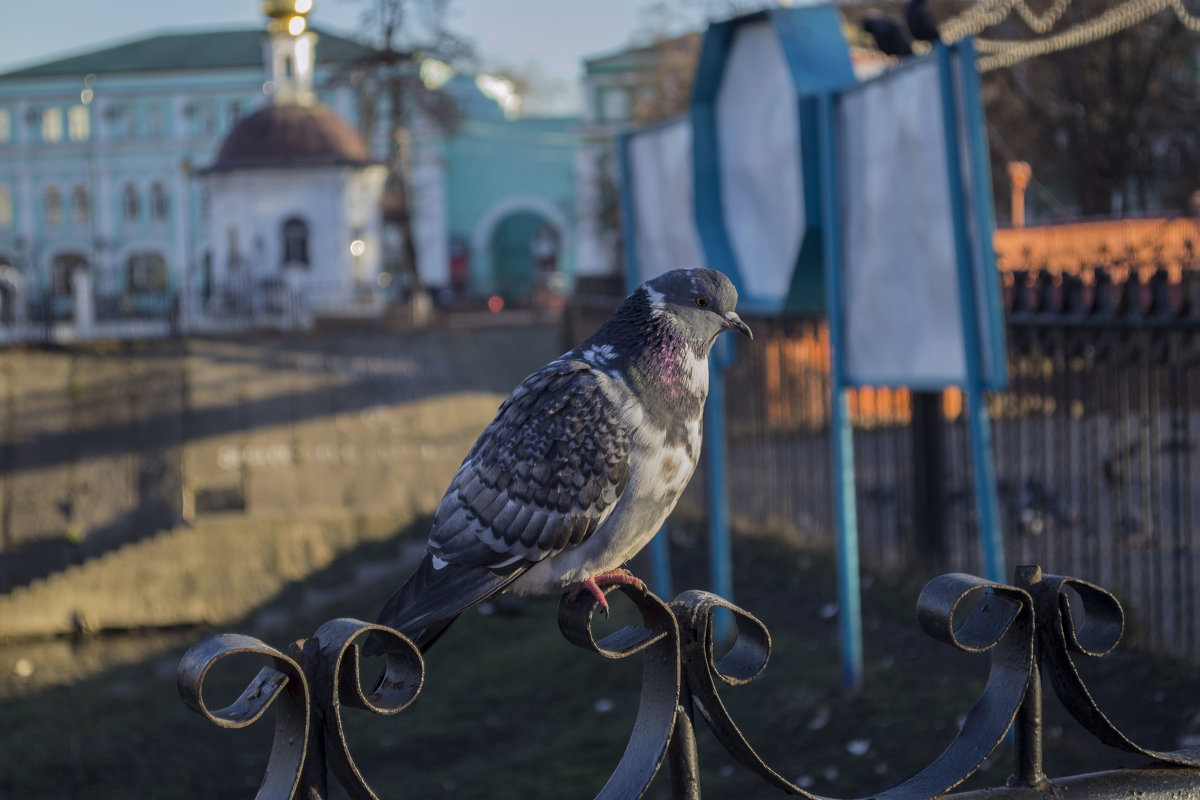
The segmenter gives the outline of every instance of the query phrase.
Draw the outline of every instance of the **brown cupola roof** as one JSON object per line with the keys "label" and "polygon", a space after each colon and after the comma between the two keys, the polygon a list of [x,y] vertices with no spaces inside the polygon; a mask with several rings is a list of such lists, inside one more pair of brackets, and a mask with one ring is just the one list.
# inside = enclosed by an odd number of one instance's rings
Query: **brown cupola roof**
{"label": "brown cupola roof", "polygon": [[318,104],[273,104],[265,107],[240,120],[226,137],[215,161],[206,171],[215,172],[244,169],[304,166],[364,166],[374,163],[361,137],[346,121],[328,107]]}

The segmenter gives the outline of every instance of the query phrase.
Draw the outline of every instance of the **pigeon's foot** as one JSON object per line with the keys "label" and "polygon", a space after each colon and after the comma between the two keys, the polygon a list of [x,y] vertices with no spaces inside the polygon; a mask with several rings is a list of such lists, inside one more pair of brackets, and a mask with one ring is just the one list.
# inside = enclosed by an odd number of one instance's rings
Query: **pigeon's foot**
{"label": "pigeon's foot", "polygon": [[605,597],[603,589],[612,586],[632,586],[644,591],[646,587],[644,582],[625,569],[620,568],[601,573],[582,582],[574,589],[568,593],[568,599],[574,600],[585,590],[593,596],[607,618],[609,614],[609,607]]}

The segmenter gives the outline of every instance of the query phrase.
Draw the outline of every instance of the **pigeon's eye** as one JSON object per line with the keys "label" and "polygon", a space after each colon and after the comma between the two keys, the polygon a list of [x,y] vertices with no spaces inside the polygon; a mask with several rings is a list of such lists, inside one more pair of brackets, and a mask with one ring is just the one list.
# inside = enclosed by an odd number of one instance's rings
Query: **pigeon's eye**
{"label": "pigeon's eye", "polygon": [[697,296],[695,300],[696,305],[701,308],[707,308],[709,305],[709,299],[704,296]]}

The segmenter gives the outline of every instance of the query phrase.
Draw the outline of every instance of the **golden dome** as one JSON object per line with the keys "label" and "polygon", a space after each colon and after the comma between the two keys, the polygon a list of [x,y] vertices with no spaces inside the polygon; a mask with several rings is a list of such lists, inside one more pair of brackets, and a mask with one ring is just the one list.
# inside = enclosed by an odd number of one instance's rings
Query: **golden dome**
{"label": "golden dome", "polygon": [[289,32],[296,35],[302,32],[307,27],[305,18],[313,9],[313,0],[263,0],[261,7],[262,12],[269,18],[268,31],[272,33],[282,33]]}

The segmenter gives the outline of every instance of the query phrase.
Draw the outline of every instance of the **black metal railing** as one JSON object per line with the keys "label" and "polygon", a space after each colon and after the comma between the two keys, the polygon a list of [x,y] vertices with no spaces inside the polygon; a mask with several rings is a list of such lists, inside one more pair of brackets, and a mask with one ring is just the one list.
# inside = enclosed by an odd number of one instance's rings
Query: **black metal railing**
{"label": "black metal railing", "polygon": [[[915,800],[945,795],[973,774],[1012,730],[1015,762],[1008,787],[987,790],[987,796],[1055,798],[1077,791],[1081,796],[1163,798],[1200,794],[1200,751],[1156,751],[1139,746],[1112,724],[1090,694],[1074,661],[1076,655],[1100,657],[1114,649],[1125,626],[1120,605],[1106,590],[1079,579],[1043,574],[1039,567],[1019,567],[1012,586],[958,573],[939,576],[927,585],[918,599],[918,621],[927,634],[960,650],[991,657],[986,685],[948,747],[918,774],[874,798]],[[403,712],[417,697],[424,681],[424,663],[418,649],[396,630],[351,619],[336,619],[322,625],[311,638],[294,642],[285,653],[249,636],[226,634],[210,637],[188,650],[178,668],[179,691],[186,704],[218,726],[238,729],[258,721],[273,703],[276,713],[274,743],[257,798],[326,798],[330,770],[351,797],[376,798],[351,755],[342,718],[349,708],[387,715]],[[664,762],[668,763],[673,798],[701,797],[694,720],[699,715],[737,762],[780,791],[819,800],[766,763],[743,734],[721,699],[719,684],[735,688],[761,675],[772,650],[770,633],[755,616],[706,591],[687,591],[668,604],[647,591],[620,587],[640,612],[641,621],[597,640],[591,625],[598,603],[586,593],[560,602],[559,625],[568,641],[603,658],[620,660],[640,653],[643,667],[640,700],[633,732],[622,758],[597,798],[641,798]],[[1046,680],[1073,718],[1096,738],[1117,750],[1151,758],[1153,766],[1050,780],[1042,771],[1042,680]],[[231,705],[214,711],[205,700],[204,679],[223,659],[250,653],[269,661]],[[370,633],[382,638],[388,650],[384,672],[369,691],[364,690],[357,642]],[[737,638],[719,658],[712,617],[723,608],[737,620]]]}

